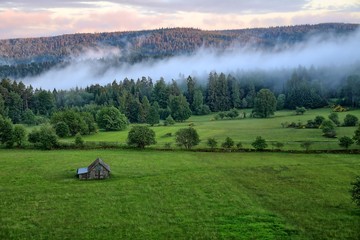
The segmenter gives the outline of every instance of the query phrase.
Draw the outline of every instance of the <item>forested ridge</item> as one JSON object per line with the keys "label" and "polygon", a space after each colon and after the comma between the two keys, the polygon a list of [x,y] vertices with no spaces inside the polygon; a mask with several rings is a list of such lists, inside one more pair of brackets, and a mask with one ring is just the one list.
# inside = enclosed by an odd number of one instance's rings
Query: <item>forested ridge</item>
{"label": "forested ridge", "polygon": [[0,62],[1,66],[0,73],[0,77],[23,76],[27,73],[34,75],[39,73],[43,70],[60,62],[66,62],[70,56],[75,56],[88,49],[106,47],[114,47],[121,50],[121,55],[117,61],[132,63],[141,61],[145,59],[161,58],[183,54],[190,54],[202,46],[220,49],[228,48],[234,45],[240,46],[251,45],[257,48],[271,48],[275,46],[287,47],[292,44],[303,41],[316,34],[332,34],[336,36],[342,36],[353,32],[358,28],[359,24],[326,23],[328,24],[307,25],[231,30],[207,31],[190,28],[171,28],[152,30],[128,32],[94,33],[69,34],[51,37],[11,39],[0,40]]}

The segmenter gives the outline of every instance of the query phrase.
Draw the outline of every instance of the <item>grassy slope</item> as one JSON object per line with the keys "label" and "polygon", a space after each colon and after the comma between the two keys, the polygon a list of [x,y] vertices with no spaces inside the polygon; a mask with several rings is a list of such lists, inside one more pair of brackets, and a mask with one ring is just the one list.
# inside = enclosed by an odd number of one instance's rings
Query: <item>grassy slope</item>
{"label": "grassy slope", "polygon": [[[309,120],[313,119],[318,115],[326,117],[330,114],[330,109],[318,109],[307,111],[303,116],[295,115],[293,111],[278,111],[274,117],[267,119],[244,119],[232,120],[212,121],[214,115],[202,116],[194,116],[184,123],[178,123],[173,126],[163,127],[153,127],[157,137],[157,147],[163,147],[165,143],[172,143],[172,147],[176,147],[174,137],[161,137],[170,132],[174,136],[176,131],[180,128],[188,127],[190,123],[194,123],[197,130],[202,141],[198,147],[206,147],[206,139],[213,136],[219,142],[219,146],[224,141],[227,136],[231,137],[236,142],[242,141],[244,147],[251,148],[251,143],[255,140],[256,136],[262,136],[268,141],[279,141],[285,144],[284,149],[300,149],[300,145],[299,141],[311,140],[316,142],[312,148],[315,149],[335,149],[339,148],[337,139],[331,139],[322,137],[321,129],[304,129],[282,128],[281,123],[286,122],[300,122],[305,123]],[[94,135],[84,137],[84,141],[107,141],[125,143],[128,131],[120,132],[100,132]],[[341,127],[336,129],[338,137],[345,136],[353,136],[356,127]],[[339,113],[339,118],[342,123],[346,114],[351,114],[356,115],[360,120],[360,110]],[[71,138],[66,141],[74,141]]]}
{"label": "grassy slope", "polygon": [[[360,171],[360,163],[357,155],[329,155],[323,154],[313,155],[277,153],[212,153],[102,150],[96,151],[56,151],[0,150],[2,170],[0,174],[0,239],[134,239],[187,239],[192,238],[215,239],[223,238],[246,239],[360,239],[360,213],[350,201],[349,184]],[[74,178],[76,168],[86,166],[97,157],[102,157],[112,168],[112,178],[104,181],[79,181]]]}

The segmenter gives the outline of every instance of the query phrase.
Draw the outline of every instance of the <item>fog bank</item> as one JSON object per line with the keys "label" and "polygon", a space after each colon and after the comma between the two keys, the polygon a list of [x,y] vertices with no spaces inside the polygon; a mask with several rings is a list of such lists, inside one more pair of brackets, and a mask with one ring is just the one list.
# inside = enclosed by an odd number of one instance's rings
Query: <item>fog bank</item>
{"label": "fog bank", "polygon": [[[189,56],[177,56],[166,59],[143,62],[132,65],[126,64],[119,65],[113,64],[109,64],[110,60],[121,56],[121,50],[112,48],[96,49],[91,49],[78,56],[75,58],[71,58],[70,63],[63,67],[54,68],[44,73],[39,76],[22,79],[26,84],[31,84],[33,87],[47,89],[67,89],[76,87],[84,87],[93,84],[98,84],[102,85],[110,83],[114,80],[120,81],[127,77],[130,79],[137,79],[143,76],[150,77],[155,81],[162,77],[169,81],[173,79],[178,79],[180,75],[186,76],[190,75],[205,80],[211,71],[230,73],[241,71],[252,71],[256,70],[269,71],[284,69],[292,69],[296,68],[300,65],[304,67],[328,67],[336,69],[340,69],[360,62],[360,30],[350,35],[342,37],[320,36],[314,37],[305,42],[293,45],[285,50],[255,50],[250,47],[240,47],[229,49],[221,53],[215,49],[200,48],[193,54]],[[283,49],[280,46],[274,49]]]}

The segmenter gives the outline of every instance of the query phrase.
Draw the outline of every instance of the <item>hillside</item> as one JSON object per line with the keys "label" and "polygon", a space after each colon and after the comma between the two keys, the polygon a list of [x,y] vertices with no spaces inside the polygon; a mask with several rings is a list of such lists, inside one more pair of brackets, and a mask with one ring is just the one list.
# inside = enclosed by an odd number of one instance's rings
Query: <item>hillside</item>
{"label": "hillside", "polygon": [[156,58],[190,53],[202,46],[214,47],[223,49],[233,44],[242,45],[252,44],[258,47],[272,47],[279,44],[284,46],[304,40],[310,36],[316,34],[322,34],[331,33],[335,35],[341,35],[350,33],[356,30],[359,25],[355,24],[327,23],[328,24],[307,25],[250,29],[211,31],[206,31],[190,28],[178,28],[164,29],[130,32],[126,32],[71,34],[51,37],[31,38],[14,39],[0,40],[0,64],[7,65],[52,62],[58,62],[65,61],[71,55],[75,55],[84,50],[89,48],[109,46],[119,48],[122,52],[122,57],[121,61],[134,62],[143,60],[145,58]]}

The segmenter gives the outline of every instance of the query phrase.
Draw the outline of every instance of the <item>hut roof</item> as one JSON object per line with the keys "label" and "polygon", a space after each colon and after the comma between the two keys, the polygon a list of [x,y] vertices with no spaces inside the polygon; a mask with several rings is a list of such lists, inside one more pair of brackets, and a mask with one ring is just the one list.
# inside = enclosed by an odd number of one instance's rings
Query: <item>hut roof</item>
{"label": "hut roof", "polygon": [[88,172],[88,168],[86,167],[84,168],[80,168],[77,170],[77,174],[83,174]]}
{"label": "hut roof", "polygon": [[89,165],[87,169],[88,169],[88,171],[93,168],[98,164],[102,165],[102,166],[110,172],[110,166],[105,163],[102,159],[98,158],[94,161],[94,162]]}

